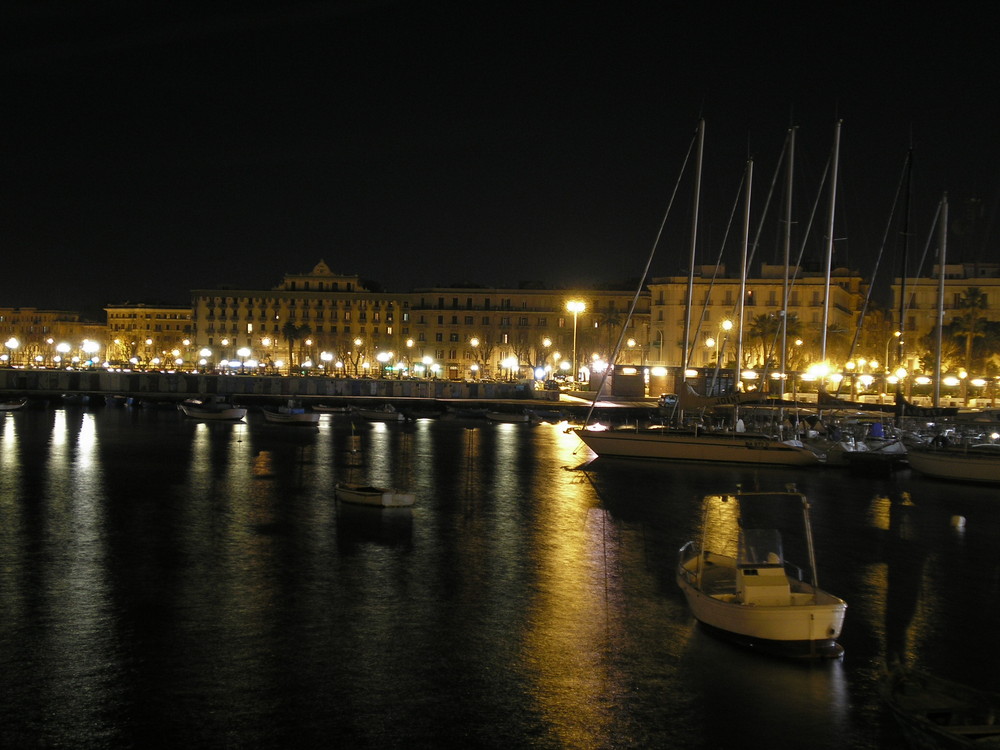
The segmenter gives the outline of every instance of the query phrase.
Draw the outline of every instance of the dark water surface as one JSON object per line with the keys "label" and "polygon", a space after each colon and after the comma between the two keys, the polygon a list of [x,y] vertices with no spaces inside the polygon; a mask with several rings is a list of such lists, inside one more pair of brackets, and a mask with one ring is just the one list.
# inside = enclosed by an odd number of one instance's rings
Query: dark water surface
{"label": "dark water surface", "polygon": [[[343,747],[728,748],[734,747],[891,748],[902,742],[876,694],[879,667],[888,653],[980,687],[1000,690],[1000,660],[994,647],[1000,618],[1000,491],[931,481],[905,471],[886,479],[857,478],[837,469],[783,470],[596,460],[565,427],[440,420],[386,426],[325,415],[318,429],[268,425],[254,412],[244,424],[213,424],[186,420],[174,411],[70,408],[25,410],[0,417],[0,747]],[[737,482],[777,489],[792,481],[812,499],[820,584],[848,601],[843,660],[807,665],[776,660],[717,641],[694,624],[672,575],[677,549],[698,532],[701,494],[734,489]],[[337,505],[331,486],[341,479],[406,486],[419,496],[414,508],[385,510]],[[964,531],[950,523],[956,514],[968,519]]]}

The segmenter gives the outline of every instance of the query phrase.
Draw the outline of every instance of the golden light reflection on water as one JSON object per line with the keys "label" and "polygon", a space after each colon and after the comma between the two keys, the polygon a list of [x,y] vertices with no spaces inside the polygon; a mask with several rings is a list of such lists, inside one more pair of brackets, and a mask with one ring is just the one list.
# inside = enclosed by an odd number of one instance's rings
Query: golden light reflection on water
{"label": "golden light reflection on water", "polygon": [[13,416],[4,414],[0,418],[0,473],[0,504],[6,505],[11,504],[16,499],[17,489],[20,483],[21,471],[20,451],[18,446],[16,421]]}
{"label": "golden light reflection on water", "polygon": [[623,679],[613,661],[614,644],[621,641],[622,603],[621,580],[615,573],[619,565],[617,547],[607,539],[610,521],[605,510],[594,507],[597,501],[591,485],[576,481],[568,471],[542,510],[534,542],[538,567],[538,591],[530,612],[530,626],[525,634],[524,657],[533,685],[531,695],[560,747],[608,747],[615,730],[614,711],[617,693],[623,689]]}
{"label": "golden light reflection on water", "polygon": [[703,527],[702,528],[703,539],[700,545],[702,549],[710,550],[716,553],[736,557],[738,541],[738,503],[725,496],[715,495],[705,499]]}
{"label": "golden light reflection on water", "polygon": [[[91,722],[99,729],[105,720],[100,710],[116,687],[119,678],[111,645],[117,641],[111,603],[106,532],[106,508],[102,467],[98,454],[99,441],[94,414],[57,411],[51,435],[47,469],[53,500],[59,499],[61,513],[53,513],[52,518],[62,518],[64,522],[51,524],[49,531],[54,552],[44,587],[50,607],[49,645],[52,653],[63,662],[59,667],[74,678],[50,683],[53,704],[64,706],[80,723]],[[86,682],[87,690],[78,690],[81,680]]]}

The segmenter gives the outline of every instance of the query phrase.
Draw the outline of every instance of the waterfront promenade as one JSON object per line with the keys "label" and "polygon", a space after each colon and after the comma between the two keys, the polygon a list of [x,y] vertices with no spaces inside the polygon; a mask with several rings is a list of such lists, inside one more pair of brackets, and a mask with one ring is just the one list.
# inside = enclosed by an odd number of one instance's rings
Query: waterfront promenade
{"label": "waterfront promenade", "polygon": [[[338,401],[347,403],[368,401],[451,402],[473,401],[480,405],[529,402],[544,409],[546,405],[583,409],[588,408],[593,394],[582,392],[571,395],[555,391],[534,390],[526,385],[516,382],[331,378],[319,376],[298,376],[183,373],[39,370],[10,368],[0,370],[0,398],[54,399],[67,395],[97,397],[124,396],[147,401],[179,401],[214,394],[224,395],[243,405],[262,405],[296,398],[306,404]],[[654,400],[631,397],[627,399],[601,399],[601,406],[646,412],[656,406]]]}

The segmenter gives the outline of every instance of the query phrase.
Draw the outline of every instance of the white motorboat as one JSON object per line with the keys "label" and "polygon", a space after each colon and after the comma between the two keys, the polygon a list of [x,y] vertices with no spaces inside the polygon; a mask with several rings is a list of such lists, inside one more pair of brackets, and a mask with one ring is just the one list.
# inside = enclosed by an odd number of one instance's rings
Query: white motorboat
{"label": "white motorboat", "polygon": [[654,429],[622,430],[604,430],[580,429],[575,433],[592,450],[600,456],[651,459],[758,464],[763,465],[802,466],[818,465],[821,461],[818,454],[804,447],[797,441],[781,441],[763,434],[743,433],[712,433],[697,431]]}
{"label": "white motorboat", "polygon": [[[847,603],[818,587],[807,497],[791,488],[781,492],[741,492],[705,497],[702,542],[689,542],[680,549],[676,579],[695,618],[708,629],[738,643],[783,656],[811,658],[838,658],[844,650],[837,642],[844,620]],[[802,532],[796,535],[775,519],[787,517],[790,511],[797,511],[802,516]],[[785,543],[807,557],[804,561],[809,580],[803,580],[804,569],[785,559]]]}
{"label": "white motorboat", "polygon": [[211,396],[198,399],[188,399],[178,404],[178,408],[185,416],[198,419],[209,420],[234,421],[243,419],[246,415],[247,409],[235,405],[225,397],[219,396]]}
{"label": "white motorboat", "polygon": [[369,408],[358,408],[354,411],[362,418],[374,421],[396,421],[401,422],[405,420],[405,415],[401,412],[395,409],[390,402],[381,407]]}
{"label": "white motorboat", "polygon": [[1000,484],[1000,443],[985,443],[963,446],[913,448],[909,450],[908,457],[911,468],[930,477],[957,481],[994,484]]}
{"label": "white motorboat", "polygon": [[338,483],[335,488],[335,496],[343,502],[381,507],[407,507],[413,505],[415,501],[415,495],[395,489],[378,487],[353,483]]}
{"label": "white motorboat", "polygon": [[285,405],[280,406],[275,410],[262,408],[266,421],[274,424],[297,425],[309,426],[318,423],[320,419],[320,413],[307,410],[297,402],[290,399]]}
{"label": "white motorboat", "polygon": [[27,398],[25,398],[6,401],[0,401],[0,411],[11,411],[23,408],[27,402]]}

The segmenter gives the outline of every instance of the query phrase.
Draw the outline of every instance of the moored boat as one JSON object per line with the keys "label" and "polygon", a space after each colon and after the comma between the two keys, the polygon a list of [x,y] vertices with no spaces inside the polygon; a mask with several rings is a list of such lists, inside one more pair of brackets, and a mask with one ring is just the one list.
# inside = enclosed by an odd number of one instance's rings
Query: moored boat
{"label": "moored boat", "polygon": [[908,451],[908,458],[911,468],[929,477],[956,481],[991,484],[1000,484],[1000,443],[984,443],[970,445],[939,447],[913,448]]}
{"label": "moored boat", "polygon": [[[740,644],[782,656],[812,658],[837,658],[844,652],[838,642],[847,606],[844,601],[818,587],[807,497],[791,488],[782,492],[741,492],[705,497],[701,543],[690,541],[680,549],[676,579],[695,618],[708,629]],[[796,536],[776,520],[798,505],[802,520],[802,533]],[[797,542],[809,580],[803,578],[803,568],[785,559],[785,545]]]}
{"label": "moored boat", "polygon": [[290,400],[285,404],[275,409],[262,408],[267,423],[277,424],[310,426],[319,422],[320,416],[318,412],[307,410],[295,400]]}
{"label": "moored boat", "polygon": [[198,399],[188,399],[179,403],[178,408],[185,416],[193,418],[207,420],[234,421],[242,419],[246,416],[247,408],[237,406],[223,396],[211,396]]}
{"label": "moored boat", "polygon": [[351,410],[349,406],[335,406],[323,404],[314,404],[311,408],[315,411],[322,413],[347,413]]}
{"label": "moored boat", "polygon": [[711,433],[691,430],[642,429],[634,430],[602,430],[580,429],[575,433],[592,450],[600,456],[651,459],[755,464],[762,465],[811,466],[821,464],[820,456],[795,441],[781,441],[762,434],[744,433]]}
{"label": "moored boat", "polygon": [[335,495],[340,501],[349,503],[381,507],[407,507],[413,505],[415,501],[415,495],[410,493],[391,488],[374,487],[374,486],[343,482],[335,485]]}
{"label": "moored boat", "polygon": [[897,667],[888,672],[881,686],[882,699],[889,708],[908,743],[915,748],[975,748],[1000,746],[1000,696],[946,680],[922,671]]}
{"label": "moored boat", "polygon": [[367,408],[357,408],[354,410],[357,415],[365,419],[373,421],[396,421],[400,422],[405,421],[405,415],[401,412],[395,409],[390,402],[381,407]]}
{"label": "moored boat", "polygon": [[23,408],[27,402],[27,398],[23,398],[19,399],[12,399],[0,401],[0,411],[11,411]]}

